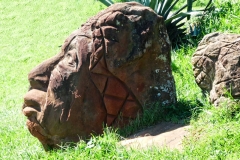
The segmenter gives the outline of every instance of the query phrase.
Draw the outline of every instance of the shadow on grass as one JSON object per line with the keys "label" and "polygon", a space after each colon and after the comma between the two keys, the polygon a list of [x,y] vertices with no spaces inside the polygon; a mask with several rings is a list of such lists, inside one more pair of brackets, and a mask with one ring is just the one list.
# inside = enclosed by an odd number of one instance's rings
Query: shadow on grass
{"label": "shadow on grass", "polygon": [[[180,100],[174,105],[170,106],[159,106],[159,104],[154,104],[150,106],[152,107],[146,107],[145,106],[143,115],[130,123],[131,124],[117,131],[121,136],[126,137],[127,137],[139,131],[150,128],[151,127],[158,124],[163,123],[166,125],[170,125],[171,124],[172,125],[168,130],[168,126],[163,126],[164,128],[160,131],[167,131],[175,129],[189,124],[191,119],[196,118],[197,118],[201,111],[204,104],[199,101],[194,102],[190,101]],[[170,123],[164,123],[166,122],[172,122]],[[174,125],[175,124],[173,123],[177,124],[179,125]]]}

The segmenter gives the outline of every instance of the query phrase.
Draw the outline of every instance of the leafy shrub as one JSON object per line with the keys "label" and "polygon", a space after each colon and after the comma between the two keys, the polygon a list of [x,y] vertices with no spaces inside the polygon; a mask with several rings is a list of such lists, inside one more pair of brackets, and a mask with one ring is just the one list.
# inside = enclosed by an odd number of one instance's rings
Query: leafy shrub
{"label": "leafy shrub", "polygon": [[[217,2],[212,6],[211,10],[206,11],[204,15],[200,17],[191,20],[192,28],[196,28],[198,32],[199,33],[195,35],[195,40],[191,42],[196,44],[194,45],[196,46],[198,42],[202,39],[204,35],[214,32],[221,32],[236,33],[240,33],[239,27],[240,25],[240,20],[239,16],[240,14],[240,10],[237,8],[240,8],[240,3],[234,3],[230,1],[226,1],[222,2]],[[194,35],[193,30],[192,31],[190,30]]]}

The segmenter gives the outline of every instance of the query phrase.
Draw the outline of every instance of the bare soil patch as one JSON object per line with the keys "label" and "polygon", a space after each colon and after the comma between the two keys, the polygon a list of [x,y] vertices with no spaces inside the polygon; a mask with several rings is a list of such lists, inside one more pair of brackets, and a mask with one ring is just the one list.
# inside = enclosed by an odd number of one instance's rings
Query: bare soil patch
{"label": "bare soil patch", "polygon": [[181,150],[182,148],[182,141],[184,137],[188,135],[188,129],[191,127],[188,125],[186,125],[169,122],[161,122],[161,123],[143,130],[136,133],[128,137],[124,140],[120,141],[120,144],[127,147],[128,148],[147,149],[147,148],[155,146],[156,147],[163,147],[165,146],[171,149],[177,149]]}

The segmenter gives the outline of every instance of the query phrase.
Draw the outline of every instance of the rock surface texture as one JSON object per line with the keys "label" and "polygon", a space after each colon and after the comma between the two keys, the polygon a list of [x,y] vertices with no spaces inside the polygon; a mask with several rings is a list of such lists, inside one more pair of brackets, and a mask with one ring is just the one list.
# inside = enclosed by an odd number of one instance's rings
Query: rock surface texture
{"label": "rock surface texture", "polygon": [[205,36],[199,44],[197,49],[193,56],[192,61],[195,79],[199,87],[210,95],[210,101],[216,106],[218,106],[220,102],[226,102],[230,94],[235,99],[240,99],[240,34],[228,34],[216,33],[212,33]]}
{"label": "rock surface texture", "polygon": [[175,85],[171,69],[170,44],[164,24],[163,18],[159,16],[152,10],[137,3],[129,3],[115,4],[91,18],[77,30],[72,33],[66,40],[62,46],[60,53],[40,64],[31,71],[28,76],[30,84],[29,92],[24,96],[23,114],[28,117],[27,122],[28,128],[32,135],[38,138],[46,150],[53,148],[57,148],[59,144],[70,142],[77,142],[81,139],[85,139],[89,138],[91,134],[101,134],[103,131],[103,124],[115,127],[122,127],[126,125],[138,115],[142,113],[142,107],[146,104],[156,102],[163,105],[169,105],[176,102]]}

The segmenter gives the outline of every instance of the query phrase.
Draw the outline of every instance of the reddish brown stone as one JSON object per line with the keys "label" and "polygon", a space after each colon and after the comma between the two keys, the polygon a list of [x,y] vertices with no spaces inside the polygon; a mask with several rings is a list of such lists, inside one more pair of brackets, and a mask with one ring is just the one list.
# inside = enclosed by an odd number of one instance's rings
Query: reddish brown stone
{"label": "reddish brown stone", "polygon": [[171,47],[164,24],[163,18],[157,15],[154,11],[147,7],[132,2],[113,5],[91,18],[77,30],[72,33],[66,40],[63,45],[59,54],[45,61],[33,69],[29,74],[30,89],[24,98],[23,112],[28,118],[27,124],[30,132],[41,141],[46,150],[50,147],[56,148],[60,144],[67,142],[77,142],[81,139],[88,139],[92,133],[97,134],[101,134],[105,125],[117,127],[122,127],[126,125],[138,115],[142,113],[142,107],[146,104],[158,102],[161,105],[170,105],[176,102],[175,86],[171,71],[170,47]]}
{"label": "reddish brown stone", "polygon": [[117,116],[125,101],[125,99],[122,99],[117,97],[106,95],[104,95],[104,101],[106,109],[108,114]]}
{"label": "reddish brown stone", "polygon": [[124,106],[123,104],[121,111],[122,115],[124,115],[126,117],[132,118],[136,118],[136,114],[133,114],[138,111],[138,108],[139,104],[135,101],[131,100],[127,100],[124,102]]}

